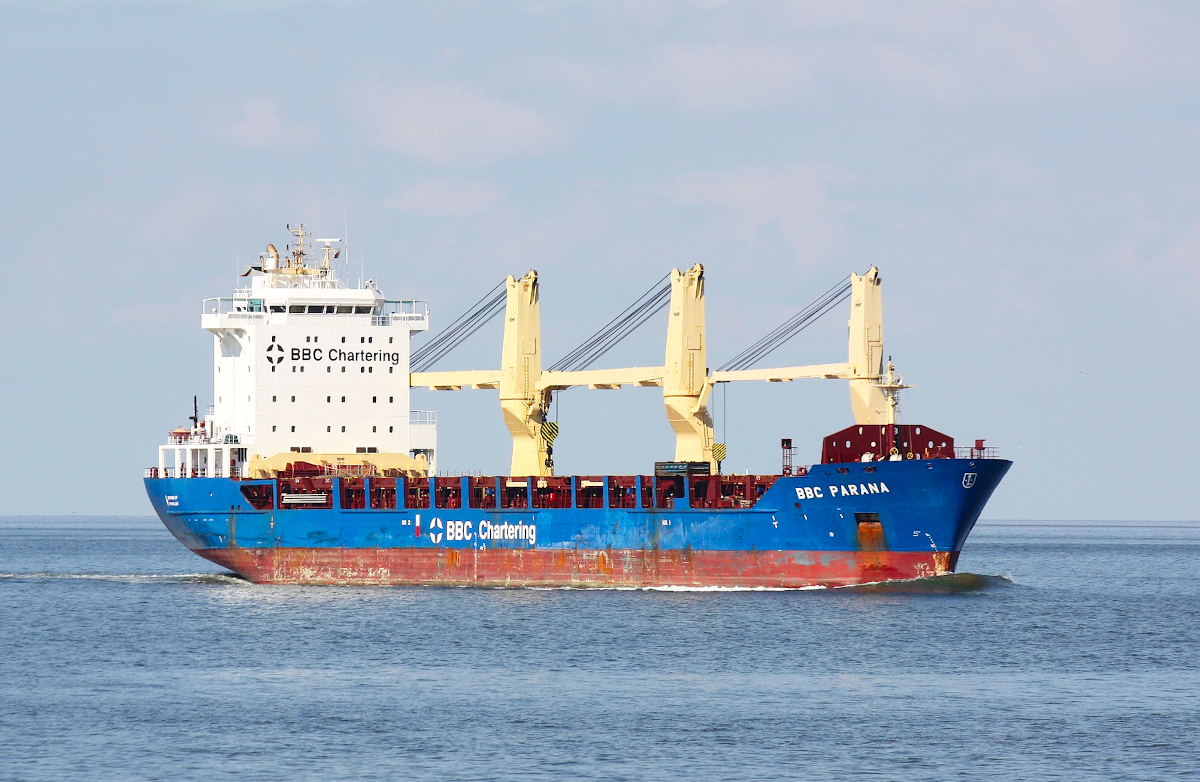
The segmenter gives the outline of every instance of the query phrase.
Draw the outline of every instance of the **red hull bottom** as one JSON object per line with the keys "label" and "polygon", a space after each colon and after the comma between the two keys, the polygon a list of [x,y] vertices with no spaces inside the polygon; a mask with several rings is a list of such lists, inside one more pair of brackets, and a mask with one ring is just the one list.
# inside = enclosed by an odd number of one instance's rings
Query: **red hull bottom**
{"label": "red hull bottom", "polygon": [[265,549],[228,548],[195,550],[200,555],[256,583],[275,584],[443,585],[448,586],[508,587],[637,588],[666,587],[793,588],[816,586],[837,586],[925,577],[953,572],[958,552],[814,551],[559,550],[398,548],[372,549],[328,548],[287,548]]}

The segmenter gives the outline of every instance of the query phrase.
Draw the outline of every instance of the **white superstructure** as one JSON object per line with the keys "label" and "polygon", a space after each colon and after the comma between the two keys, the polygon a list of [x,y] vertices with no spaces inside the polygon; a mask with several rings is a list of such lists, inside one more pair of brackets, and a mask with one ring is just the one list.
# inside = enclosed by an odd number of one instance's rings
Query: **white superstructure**
{"label": "white superstructure", "polygon": [[[424,301],[386,299],[370,279],[352,288],[339,279],[332,263],[338,256],[337,239],[320,239],[322,257],[313,266],[304,225],[289,227],[294,239],[282,257],[271,244],[247,274],[250,286],[236,289],[232,297],[204,299],[201,326],[214,335],[214,393],[211,411],[191,427],[172,431],[170,442],[160,448],[159,470],[178,475],[247,475],[249,467],[279,454],[312,453],[311,462],[362,462],[365,454],[395,454],[426,459],[433,470],[436,447],[436,416],[431,412],[409,410],[409,346],[412,333],[428,329],[428,312]],[[382,455],[365,461],[384,461]]]}

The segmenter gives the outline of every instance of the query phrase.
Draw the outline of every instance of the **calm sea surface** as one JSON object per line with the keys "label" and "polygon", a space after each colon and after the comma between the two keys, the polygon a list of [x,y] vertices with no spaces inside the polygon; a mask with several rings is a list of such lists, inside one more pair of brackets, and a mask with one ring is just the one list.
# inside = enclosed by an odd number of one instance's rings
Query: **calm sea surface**
{"label": "calm sea surface", "polygon": [[790,592],[483,590],[428,588],[260,587],[244,583],[185,550],[154,519],[0,517],[0,780],[124,779],[203,780],[514,779],[711,780],[839,779],[1138,780],[1200,778],[1200,523],[984,522],[969,539],[957,576],[914,584]]}

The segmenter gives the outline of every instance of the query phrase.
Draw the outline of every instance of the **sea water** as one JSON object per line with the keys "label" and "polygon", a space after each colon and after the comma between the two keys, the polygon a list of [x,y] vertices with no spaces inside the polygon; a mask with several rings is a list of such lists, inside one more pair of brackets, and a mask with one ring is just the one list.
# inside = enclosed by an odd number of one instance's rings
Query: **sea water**
{"label": "sea water", "polygon": [[185,551],[154,518],[0,518],[0,780],[126,779],[169,780],[721,780],[834,779],[1143,780],[1198,778],[1200,766],[1200,523],[981,522],[967,543],[957,575],[919,582],[798,591],[574,590],[254,586]]}

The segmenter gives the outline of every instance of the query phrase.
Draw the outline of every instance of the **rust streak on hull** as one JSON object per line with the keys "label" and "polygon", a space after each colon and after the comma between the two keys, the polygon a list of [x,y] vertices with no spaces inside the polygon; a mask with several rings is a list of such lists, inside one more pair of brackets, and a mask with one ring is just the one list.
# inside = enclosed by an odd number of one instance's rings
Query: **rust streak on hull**
{"label": "rust streak on hull", "polygon": [[958,555],[942,552],[863,552],[634,550],[562,550],[397,548],[264,548],[196,549],[198,554],[256,583],[426,585],[502,587],[638,588],[680,586],[695,587],[788,588],[849,585],[889,580],[918,578],[953,572]]}

